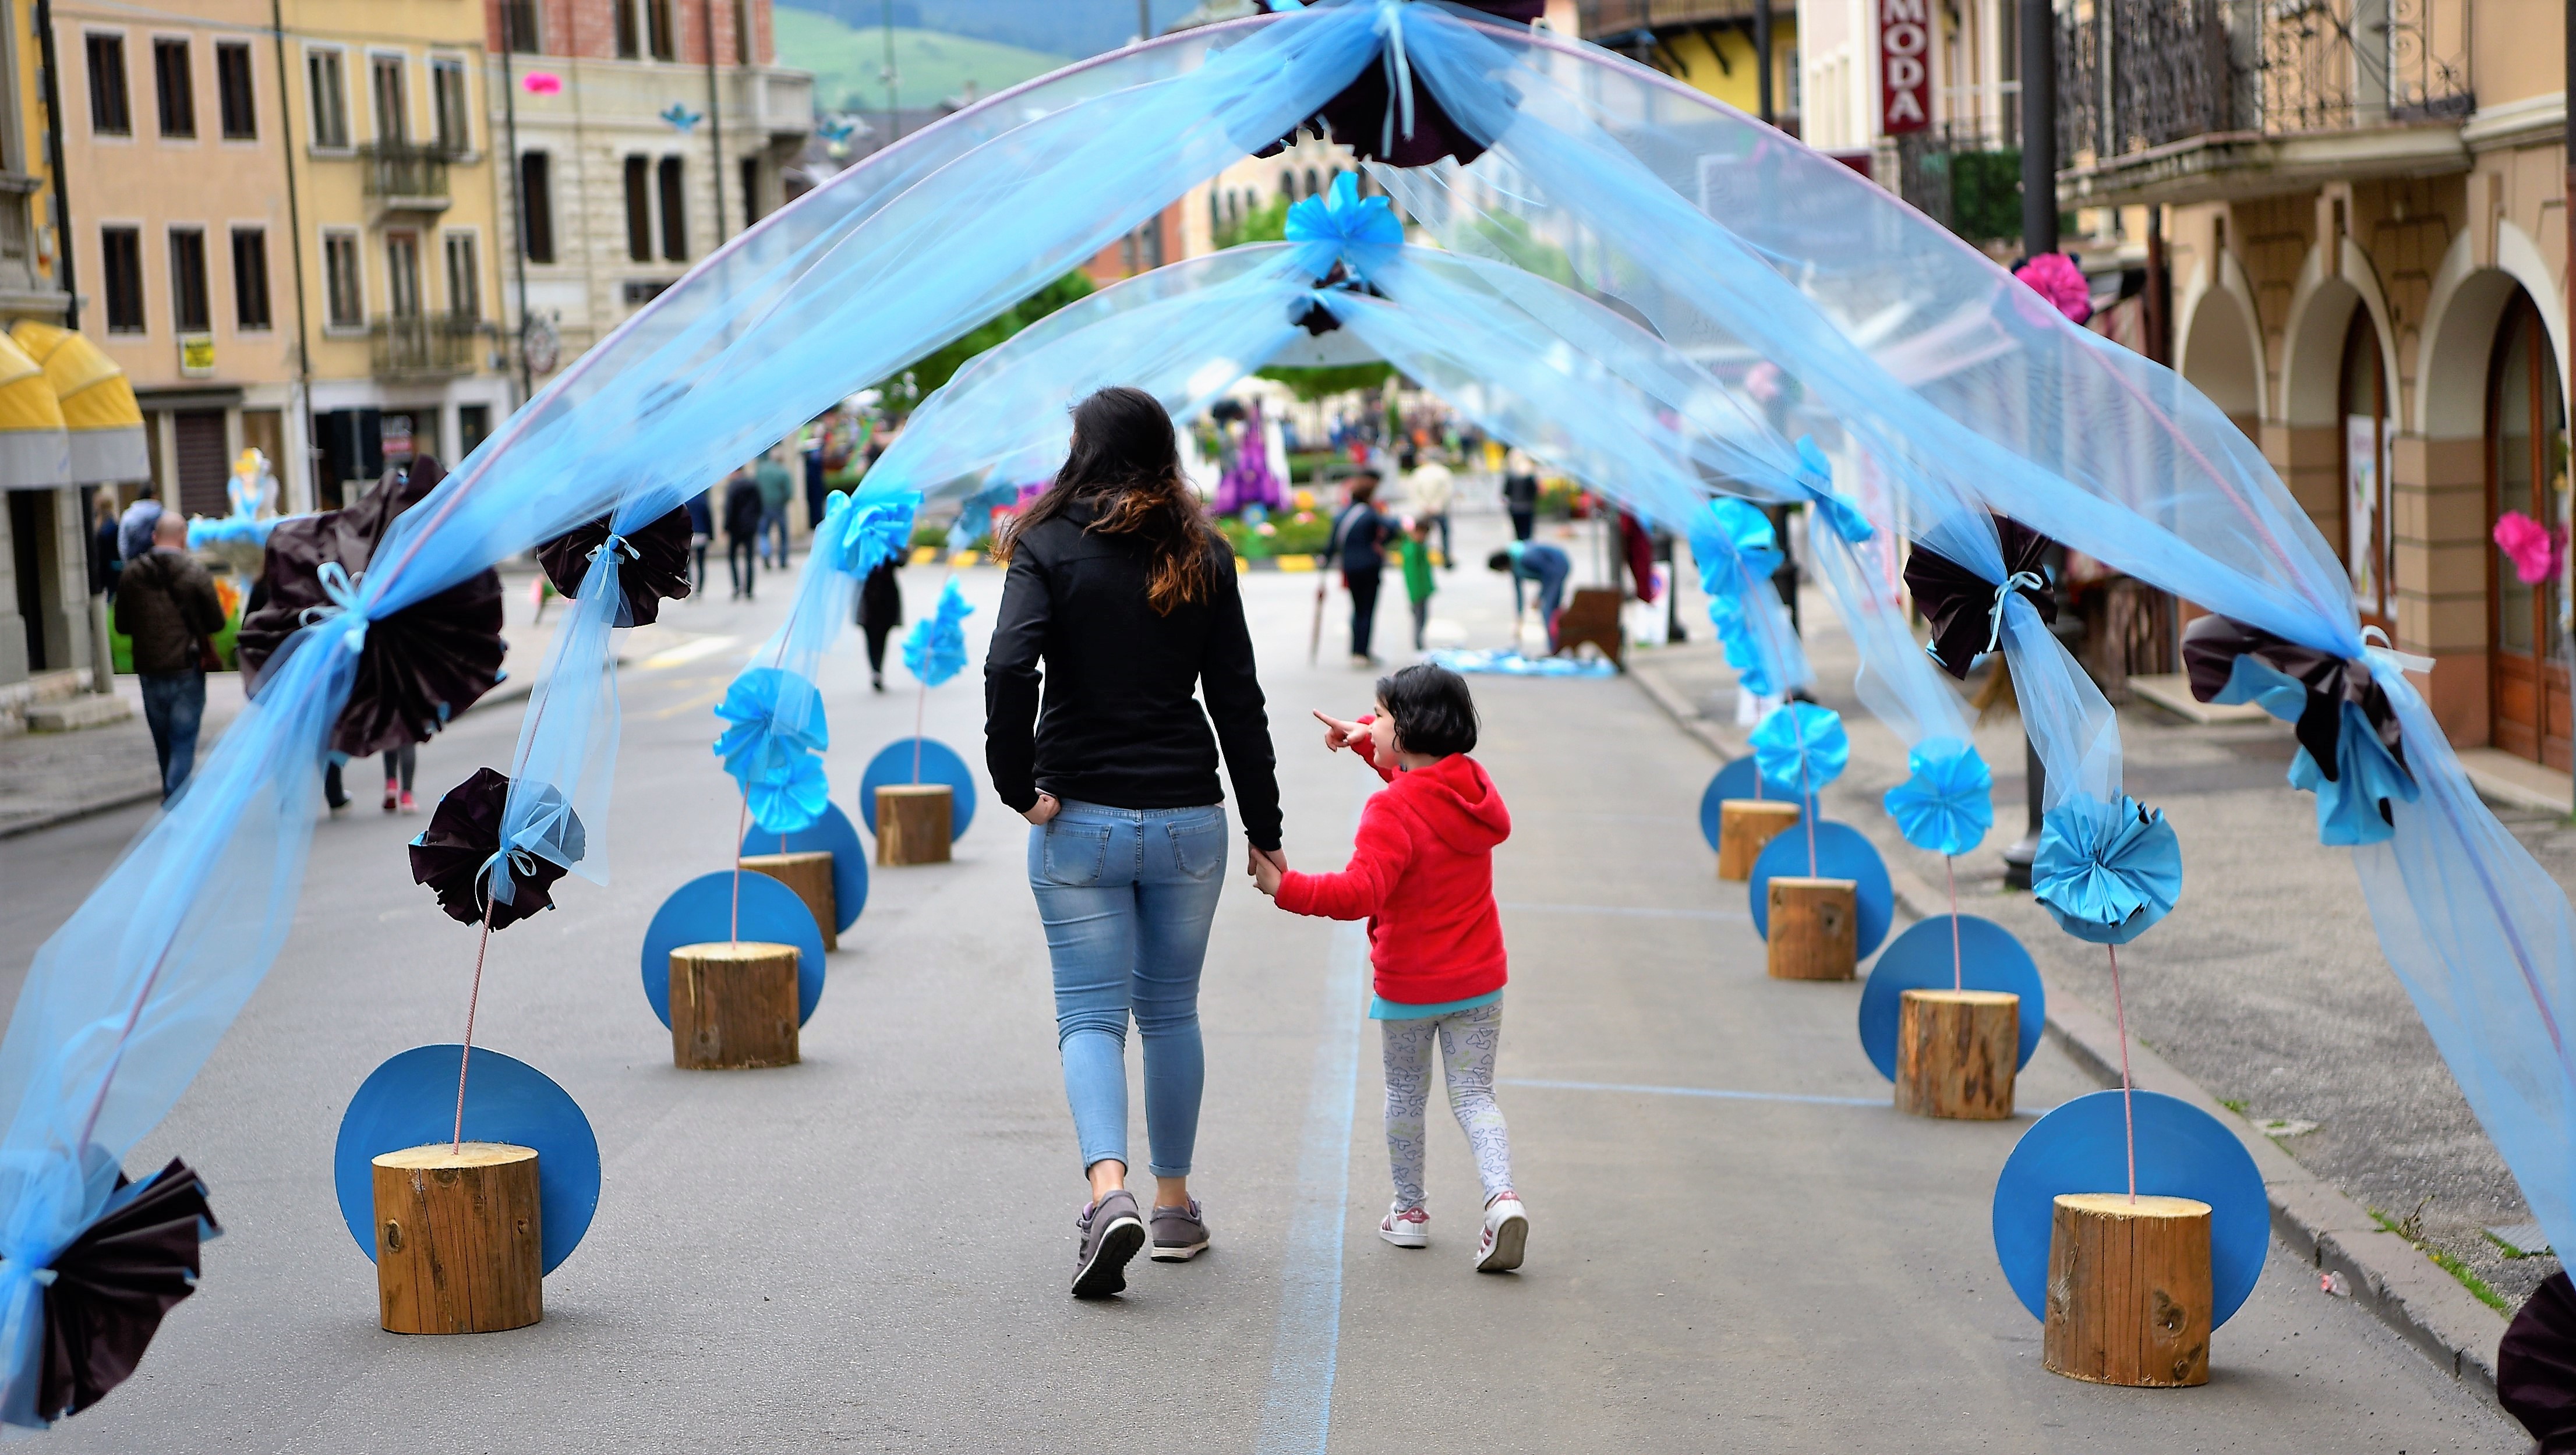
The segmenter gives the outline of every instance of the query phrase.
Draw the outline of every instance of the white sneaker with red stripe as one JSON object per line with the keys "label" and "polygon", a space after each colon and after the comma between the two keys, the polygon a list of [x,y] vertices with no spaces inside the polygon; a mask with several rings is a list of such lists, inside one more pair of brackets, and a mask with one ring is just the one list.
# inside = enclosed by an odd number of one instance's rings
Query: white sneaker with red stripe
{"label": "white sneaker with red stripe", "polygon": [[1514,1193],[1505,1191],[1494,1198],[1485,1209],[1482,1232],[1474,1265],[1478,1272],[1503,1272],[1517,1269],[1522,1263],[1529,1226],[1528,1216]]}
{"label": "white sneaker with red stripe", "polygon": [[1419,1248],[1428,1246],[1428,1213],[1421,1207],[1398,1204],[1391,1207],[1379,1230],[1382,1239],[1393,1245],[1406,1248]]}

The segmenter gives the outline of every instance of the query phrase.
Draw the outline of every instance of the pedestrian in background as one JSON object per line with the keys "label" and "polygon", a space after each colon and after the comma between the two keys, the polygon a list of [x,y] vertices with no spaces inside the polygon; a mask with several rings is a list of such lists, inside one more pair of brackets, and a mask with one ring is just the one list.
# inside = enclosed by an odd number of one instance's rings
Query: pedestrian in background
{"label": "pedestrian in background", "polygon": [[714,528],[713,511],[713,491],[712,486],[691,497],[686,504],[691,534],[690,545],[693,563],[692,589],[689,599],[693,602],[703,602],[708,588],[707,555]]}
{"label": "pedestrian in background", "polygon": [[1454,493],[1454,479],[1448,467],[1437,457],[1425,459],[1409,452],[1402,457],[1408,511],[1418,525],[1436,526],[1440,536],[1439,559],[1443,565],[1454,569],[1455,562],[1450,536],[1450,514]]}
{"label": "pedestrian in background", "polygon": [[1506,457],[1502,493],[1516,541],[1525,542],[1531,539],[1540,490],[1536,461],[1515,448]]}
{"label": "pedestrian in background", "polygon": [[114,614],[116,628],[130,638],[133,667],[139,678],[146,720],[155,745],[165,804],[180,791],[191,774],[205,701],[205,672],[215,658],[210,638],[222,629],[226,617],[207,569],[185,552],[186,522],[174,511],[156,515],[149,548],[124,562]]}
{"label": "pedestrian in background", "polygon": [[1368,922],[1375,994],[1368,1015],[1381,1024],[1386,1134],[1395,1198],[1379,1229],[1382,1239],[1401,1248],[1427,1247],[1429,1222],[1424,1184],[1425,1120],[1433,1048],[1438,1047],[1452,1112],[1467,1137],[1485,1194],[1474,1267],[1481,1272],[1511,1271],[1522,1264],[1529,1221],[1514,1189],[1506,1124],[1492,1095],[1508,959],[1492,888],[1492,852],[1511,832],[1508,813],[1491,779],[1471,756],[1479,726],[1468,684],[1454,672],[1424,662],[1379,679],[1373,716],[1345,722],[1318,712],[1328,750],[1350,749],[1390,785],[1365,804],[1348,866],[1338,873],[1298,874],[1258,859],[1250,866],[1259,888],[1290,913]]}
{"label": "pedestrian in background", "polygon": [[146,484],[140,495],[124,512],[119,523],[119,553],[121,560],[131,562],[154,548],[154,524],[163,512],[153,486]]}
{"label": "pedestrian in background", "polygon": [[1068,458],[1050,487],[999,529],[994,554],[1007,568],[1004,595],[987,655],[987,761],[996,796],[1031,822],[1026,868],[1051,953],[1063,1074],[1091,1199],[1079,1215],[1074,1296],[1101,1297],[1124,1290],[1124,1266],[1149,1238],[1146,1220],[1128,1189],[1126,1031],[1131,1015],[1142,1042],[1146,1121],[1157,1188],[1149,1232],[1155,1261],[1188,1261],[1210,1244],[1204,1209],[1188,1191],[1206,1065],[1197,1011],[1198,986],[1229,850],[1218,772],[1220,744],[1251,855],[1284,870],[1273,753],[1233,556],[1180,469],[1172,420],[1150,393],[1109,387],[1076,405]]}
{"label": "pedestrian in background", "polygon": [[782,570],[786,567],[788,535],[787,512],[794,499],[795,484],[785,462],[788,447],[783,444],[765,453],[756,464],[754,475],[760,498],[758,538],[765,563]]}
{"label": "pedestrian in background", "polygon": [[1399,559],[1411,609],[1414,649],[1418,652],[1426,650],[1426,633],[1432,597],[1436,588],[1429,552],[1430,521],[1416,518],[1398,543]]}
{"label": "pedestrian in background", "polygon": [[413,795],[413,789],[417,760],[417,744],[407,742],[397,747],[386,749],[382,756],[386,778],[382,807],[386,814],[400,813],[408,815],[417,813]]}
{"label": "pedestrian in background", "polygon": [[724,526],[728,542],[728,562],[732,585],[732,600],[753,600],[758,558],[758,541],[763,513],[762,494],[750,469],[735,470],[728,480],[724,500]]}
{"label": "pedestrian in background", "polygon": [[1351,600],[1350,650],[1352,665],[1365,667],[1379,664],[1372,650],[1374,612],[1382,580],[1385,542],[1393,533],[1392,523],[1375,508],[1374,497],[1381,481],[1374,471],[1363,471],[1348,482],[1349,501],[1335,522],[1331,538],[1332,550]]}
{"label": "pedestrian in background", "polygon": [[899,561],[889,558],[873,568],[862,584],[856,605],[856,621],[864,631],[873,691],[884,692],[883,665],[888,635],[902,623],[902,601],[898,575]]}
{"label": "pedestrian in background", "polygon": [[89,587],[91,594],[113,597],[117,577],[123,563],[119,539],[120,530],[119,513],[112,493],[102,487],[97,490],[94,497],[92,526],[89,538],[88,563]]}
{"label": "pedestrian in background", "polygon": [[1537,585],[1537,604],[1551,655],[1558,647],[1557,625],[1565,586],[1571,572],[1571,559],[1561,548],[1545,543],[1517,541],[1504,549],[1494,552],[1488,559],[1489,569],[1508,574],[1513,584],[1515,632],[1516,639],[1524,603],[1523,582]]}

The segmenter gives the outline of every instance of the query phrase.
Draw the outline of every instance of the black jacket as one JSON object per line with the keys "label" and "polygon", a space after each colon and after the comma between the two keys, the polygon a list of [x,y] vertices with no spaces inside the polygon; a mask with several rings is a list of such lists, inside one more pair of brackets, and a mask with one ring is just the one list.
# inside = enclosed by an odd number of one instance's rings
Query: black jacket
{"label": "black jacket", "polygon": [[730,539],[749,539],[758,535],[763,507],[758,485],[746,474],[737,476],[728,483],[723,502],[725,531]]}
{"label": "black jacket", "polygon": [[221,631],[226,618],[210,575],[204,566],[183,552],[157,547],[123,564],[114,610],[115,627],[130,637],[133,670],[139,675],[165,675],[198,670],[202,660],[199,642]]}
{"label": "black jacket", "polygon": [[1383,545],[1394,533],[1392,522],[1371,501],[1348,504],[1335,522],[1335,541],[1338,566],[1345,572],[1365,572],[1383,569]]}
{"label": "black jacket", "polygon": [[[1220,537],[1211,545],[1208,598],[1158,616],[1147,602],[1147,551],[1140,539],[1087,533],[1094,512],[1078,500],[1064,514],[1033,527],[1016,545],[987,659],[987,760],[997,797],[1016,811],[1031,808],[1040,794],[1130,809],[1182,808],[1222,802],[1217,773],[1220,742],[1246,835],[1257,848],[1278,849],[1281,821],[1271,741],[1231,551]],[[1192,696],[1203,691],[1206,713]]]}

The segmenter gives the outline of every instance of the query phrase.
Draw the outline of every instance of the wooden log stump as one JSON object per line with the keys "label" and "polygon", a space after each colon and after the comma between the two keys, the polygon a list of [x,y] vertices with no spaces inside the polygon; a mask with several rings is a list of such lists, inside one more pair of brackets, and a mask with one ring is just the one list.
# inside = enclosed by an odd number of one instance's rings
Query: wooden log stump
{"label": "wooden log stump", "polygon": [[798,895],[818,922],[825,951],[837,951],[837,915],[833,854],[823,851],[747,855],[740,861],[743,868],[774,878],[788,886]]}
{"label": "wooden log stump", "polygon": [[877,863],[882,866],[899,866],[950,861],[952,837],[952,789],[946,784],[879,785],[877,792]]}
{"label": "wooden log stump", "polygon": [[2064,1194],[2055,1198],[2046,1290],[2043,1365],[2054,1372],[2090,1382],[2135,1387],[2179,1387],[2206,1384],[2213,1303],[2209,1204],[2187,1198],[2106,1194]]}
{"label": "wooden log stump", "polygon": [[1776,799],[1725,799],[1721,804],[1717,875],[1718,880],[1738,882],[1750,880],[1757,857],[1770,840],[1798,823],[1802,812],[1796,802]]}
{"label": "wooden log stump", "polygon": [[2019,997],[2013,993],[1967,990],[1909,989],[1901,995],[1894,1105],[1901,1111],[1922,1116],[1967,1119],[2002,1119],[2012,1116],[2019,1047]]}
{"label": "wooden log stump", "polygon": [[1768,973],[1774,978],[1801,980],[1848,980],[1854,977],[1857,955],[1857,919],[1856,884],[1853,880],[1775,876],[1768,881]]}
{"label": "wooden log stump", "polygon": [[371,1160],[381,1324],[388,1331],[410,1334],[481,1333],[525,1327],[542,1319],[542,1233],[537,1152],[529,1147],[487,1142],[438,1143],[380,1155]]}
{"label": "wooden log stump", "polygon": [[711,942],[678,947],[671,954],[669,1002],[674,1064],[683,1069],[739,1069],[793,1065],[799,1062],[799,1019],[798,950],[792,945],[759,942]]}

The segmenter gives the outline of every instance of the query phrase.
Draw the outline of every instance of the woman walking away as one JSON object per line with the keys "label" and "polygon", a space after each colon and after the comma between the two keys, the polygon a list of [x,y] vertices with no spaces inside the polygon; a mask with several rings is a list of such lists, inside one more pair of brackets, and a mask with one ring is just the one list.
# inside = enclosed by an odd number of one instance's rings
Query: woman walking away
{"label": "woman walking away", "polygon": [[902,602],[898,574],[899,560],[889,559],[878,564],[864,580],[856,604],[856,623],[864,630],[873,691],[884,692],[883,665],[888,635],[902,623]]}
{"label": "woman walking away", "polygon": [[[1099,1298],[1125,1288],[1124,1265],[1149,1239],[1154,1260],[1188,1261],[1210,1243],[1204,1208],[1187,1189],[1205,1069],[1195,998],[1228,848],[1217,770],[1220,744],[1253,861],[1284,871],[1273,756],[1233,559],[1181,474],[1170,417],[1150,394],[1119,386],[1094,393],[1075,407],[1068,459],[1051,486],[999,532],[995,555],[1009,568],[987,660],[987,762],[997,797],[1031,821],[1027,871],[1051,953],[1063,1074],[1091,1199],[1079,1214],[1074,1296]],[[1127,1187],[1125,1033],[1131,1014],[1142,1042],[1146,1126],[1156,1191],[1150,1229]]]}
{"label": "woman walking away", "polygon": [[1375,508],[1374,498],[1380,482],[1373,472],[1364,472],[1353,477],[1348,484],[1349,502],[1337,519],[1332,534],[1333,550],[1351,600],[1350,650],[1353,666],[1376,666],[1379,660],[1372,651],[1374,613],[1383,573],[1385,542],[1394,535],[1393,523]]}
{"label": "woman walking away", "polygon": [[753,600],[757,563],[757,543],[763,511],[760,489],[749,469],[739,469],[729,478],[724,499],[724,521],[728,545],[728,562],[734,599]]}
{"label": "woman walking away", "polygon": [[1463,678],[1434,664],[1417,664],[1378,681],[1375,715],[1350,722],[1315,714],[1325,725],[1327,749],[1350,748],[1391,784],[1364,806],[1349,867],[1336,874],[1295,874],[1258,859],[1252,866],[1259,887],[1290,912],[1368,922],[1376,993],[1369,1015],[1381,1022],[1386,1103],[1384,1113],[1395,1199],[1380,1229],[1383,1240],[1404,1249],[1428,1246],[1429,1219],[1422,1179],[1430,1061],[1436,1039],[1452,1109],[1475,1157],[1486,1200],[1474,1265],[1479,1272],[1510,1271],[1522,1262],[1529,1220],[1513,1189],[1506,1125],[1492,1095],[1507,959],[1492,890],[1492,849],[1509,837],[1509,816],[1490,777],[1470,756],[1478,734],[1473,700]]}

